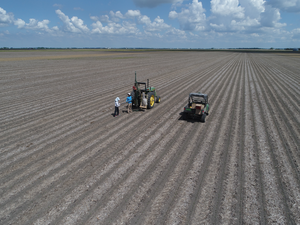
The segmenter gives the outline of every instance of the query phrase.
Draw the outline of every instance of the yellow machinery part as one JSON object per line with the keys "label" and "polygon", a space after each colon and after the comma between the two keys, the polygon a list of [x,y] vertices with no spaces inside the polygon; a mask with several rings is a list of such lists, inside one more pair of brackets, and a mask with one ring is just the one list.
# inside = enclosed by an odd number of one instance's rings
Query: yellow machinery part
{"label": "yellow machinery part", "polygon": [[154,95],[151,95],[150,100],[150,106],[153,107],[155,98],[154,99]]}

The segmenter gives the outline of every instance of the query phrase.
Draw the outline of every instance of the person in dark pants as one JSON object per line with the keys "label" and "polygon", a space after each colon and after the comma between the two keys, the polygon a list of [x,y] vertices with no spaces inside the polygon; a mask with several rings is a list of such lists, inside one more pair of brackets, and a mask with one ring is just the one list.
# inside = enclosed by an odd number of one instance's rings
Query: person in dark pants
{"label": "person in dark pants", "polygon": [[118,96],[115,100],[115,108],[114,117],[117,117],[119,115],[119,111],[120,103],[119,102],[120,100]]}

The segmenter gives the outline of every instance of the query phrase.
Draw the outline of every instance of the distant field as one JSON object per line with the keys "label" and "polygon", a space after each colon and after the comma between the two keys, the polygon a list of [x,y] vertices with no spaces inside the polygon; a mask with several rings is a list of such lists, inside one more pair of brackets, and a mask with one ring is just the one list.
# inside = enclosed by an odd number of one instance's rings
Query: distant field
{"label": "distant field", "polygon": [[[266,53],[234,51],[119,51],[75,50],[39,51],[0,51],[0,224],[272,224],[300,224],[300,76],[299,71],[300,59],[298,53]],[[151,85],[155,87],[163,100],[152,109],[144,112],[122,113],[118,118],[113,118],[114,100],[118,95],[123,103],[133,84],[135,70],[139,81],[150,79]],[[190,93],[197,91],[208,94],[212,109],[204,124],[194,120],[183,120],[181,113]],[[121,111],[127,109],[122,105]]]}
{"label": "distant field", "polygon": [[4,54],[0,54],[0,62],[13,61],[20,61],[43,60],[47,60],[70,59],[94,58],[96,57],[100,59],[104,59],[108,57],[110,58],[123,57],[130,57],[130,55],[134,54],[134,56],[138,57],[138,53],[136,52],[121,52],[91,51],[81,50],[83,51],[67,51],[59,50],[61,51],[45,50],[43,51],[39,50],[35,51],[31,51],[23,50],[25,51],[9,52],[5,52]]}

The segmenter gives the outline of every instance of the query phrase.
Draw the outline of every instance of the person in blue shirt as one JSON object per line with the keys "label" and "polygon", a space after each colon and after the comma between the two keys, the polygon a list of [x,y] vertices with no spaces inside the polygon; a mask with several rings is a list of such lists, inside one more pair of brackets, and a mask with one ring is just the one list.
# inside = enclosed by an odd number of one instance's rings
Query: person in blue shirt
{"label": "person in blue shirt", "polygon": [[132,112],[132,98],[130,93],[128,93],[128,97],[126,99],[127,104],[128,102],[128,113]]}

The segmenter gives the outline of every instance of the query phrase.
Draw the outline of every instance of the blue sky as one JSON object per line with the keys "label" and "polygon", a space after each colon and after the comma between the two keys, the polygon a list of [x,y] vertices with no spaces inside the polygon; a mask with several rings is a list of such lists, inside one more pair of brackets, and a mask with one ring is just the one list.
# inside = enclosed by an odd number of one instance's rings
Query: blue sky
{"label": "blue sky", "polygon": [[182,48],[235,48],[248,47],[270,48],[300,47],[300,0],[190,0],[68,0],[10,0],[0,2],[0,47],[116,47]]}

